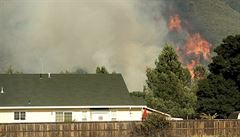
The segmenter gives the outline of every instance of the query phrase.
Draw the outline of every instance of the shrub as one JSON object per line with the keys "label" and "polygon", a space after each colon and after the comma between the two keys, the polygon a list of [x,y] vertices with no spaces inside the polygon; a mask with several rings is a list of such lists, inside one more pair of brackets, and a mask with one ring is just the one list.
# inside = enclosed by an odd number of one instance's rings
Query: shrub
{"label": "shrub", "polygon": [[136,127],[134,133],[135,136],[141,136],[145,137],[146,136],[151,137],[160,136],[164,136],[166,131],[170,126],[170,122],[165,118],[167,117],[164,117],[158,114],[149,114],[146,120],[141,124],[137,126]]}

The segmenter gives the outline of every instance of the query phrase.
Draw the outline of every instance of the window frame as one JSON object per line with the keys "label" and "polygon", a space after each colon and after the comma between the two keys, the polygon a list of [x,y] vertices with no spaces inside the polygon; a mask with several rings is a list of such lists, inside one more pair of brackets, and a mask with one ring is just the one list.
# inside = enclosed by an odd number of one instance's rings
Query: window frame
{"label": "window frame", "polygon": [[[68,111],[58,111],[56,112],[55,113],[55,122],[72,122],[73,120],[73,116],[72,118],[73,114],[72,113],[74,112]],[[67,113],[67,118],[66,116]],[[66,119],[69,118],[71,119]]]}
{"label": "window frame", "polygon": [[26,120],[26,112],[20,112],[20,120]]}
{"label": "window frame", "polygon": [[63,117],[64,113],[62,112],[55,112],[55,121],[58,122],[64,122],[64,115]]}
{"label": "window frame", "polygon": [[19,121],[19,120],[22,121],[26,120],[26,112],[24,111],[17,111],[15,112],[14,113],[14,120]]}
{"label": "window frame", "polygon": [[[72,112],[64,112],[64,117],[63,115],[64,119],[64,122],[72,122],[73,120],[72,116]],[[69,118],[70,118],[70,119],[69,120]]]}

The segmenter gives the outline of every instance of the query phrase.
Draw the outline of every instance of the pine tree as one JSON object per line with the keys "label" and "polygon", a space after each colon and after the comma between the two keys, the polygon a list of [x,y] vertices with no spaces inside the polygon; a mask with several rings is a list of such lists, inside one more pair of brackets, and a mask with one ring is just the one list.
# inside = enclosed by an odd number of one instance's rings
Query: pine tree
{"label": "pine tree", "polygon": [[156,109],[170,114],[177,117],[182,117],[194,114],[194,108],[196,101],[196,96],[194,92],[190,89],[191,83],[191,76],[189,72],[186,68],[183,68],[182,64],[178,61],[178,57],[174,49],[170,45],[166,45],[163,49],[161,53],[155,63],[156,67],[152,69],[148,68],[147,71],[147,84],[151,92],[150,97],[146,97],[148,105]]}

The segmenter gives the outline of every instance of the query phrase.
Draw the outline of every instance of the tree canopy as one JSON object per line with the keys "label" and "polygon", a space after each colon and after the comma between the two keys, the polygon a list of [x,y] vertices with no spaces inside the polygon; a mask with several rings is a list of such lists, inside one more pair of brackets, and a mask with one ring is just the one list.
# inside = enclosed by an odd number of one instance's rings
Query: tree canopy
{"label": "tree canopy", "polygon": [[71,71],[67,70],[59,72],[61,73],[59,74],[88,74],[88,71],[86,69],[80,68],[76,68],[75,70]]}
{"label": "tree canopy", "polygon": [[149,106],[159,110],[170,114],[174,116],[181,117],[189,115],[194,114],[194,107],[196,99],[195,95],[192,91],[190,87],[191,76],[189,70],[188,72],[187,68],[183,68],[181,64],[178,60],[178,56],[172,46],[166,45],[163,49],[155,63],[156,67],[152,69],[150,68],[147,69],[147,84],[151,94],[148,94],[152,97],[147,98],[147,102]]}
{"label": "tree canopy", "polygon": [[96,69],[96,73],[99,74],[109,74],[108,70],[104,67],[106,66],[99,67],[99,65]]}
{"label": "tree canopy", "polygon": [[199,113],[205,113],[212,114],[217,113],[219,116],[219,118],[227,118],[228,114],[232,112],[240,109],[240,90],[239,92],[240,84],[240,34],[235,36],[229,36],[223,40],[222,44],[220,44],[214,51],[218,54],[212,58],[212,63],[209,64],[210,74],[206,79],[200,80],[198,84],[197,98],[197,109]]}
{"label": "tree canopy", "polygon": [[238,92],[238,89],[234,81],[233,81],[229,79],[228,80],[224,79],[222,75],[218,75],[210,74],[207,79],[202,80],[198,82],[199,89],[197,93],[198,101],[198,112],[203,113],[211,114],[212,115],[216,113],[218,114],[219,118],[226,118],[229,114],[237,109],[239,103],[240,95]]}
{"label": "tree canopy", "polygon": [[194,74],[194,79],[199,80],[200,79],[204,79],[207,75],[207,69],[202,65],[198,65],[194,68],[193,72]]}
{"label": "tree canopy", "polygon": [[221,74],[226,79],[231,79],[236,82],[237,85],[240,89],[240,35],[235,35],[237,36],[229,36],[223,40],[222,44],[219,46],[214,50],[217,54],[218,55],[212,58],[212,62],[209,66],[209,68],[210,72],[216,75],[220,75]]}
{"label": "tree canopy", "polygon": [[24,72],[20,72],[14,69],[13,66],[9,66],[5,72],[7,74],[22,74]]}

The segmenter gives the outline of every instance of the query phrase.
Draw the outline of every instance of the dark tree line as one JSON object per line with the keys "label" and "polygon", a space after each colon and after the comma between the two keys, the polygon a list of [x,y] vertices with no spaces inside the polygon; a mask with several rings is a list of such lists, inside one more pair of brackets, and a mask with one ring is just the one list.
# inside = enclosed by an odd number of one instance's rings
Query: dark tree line
{"label": "dark tree line", "polygon": [[212,63],[209,64],[209,68],[210,72],[206,79],[203,79],[198,82],[197,103],[197,111],[201,113],[204,112],[212,115],[216,112],[220,118],[226,118],[231,112],[240,110],[240,89],[239,91],[240,85],[240,34],[235,36],[229,36],[223,40],[223,41],[214,51],[218,54],[212,58]]}

